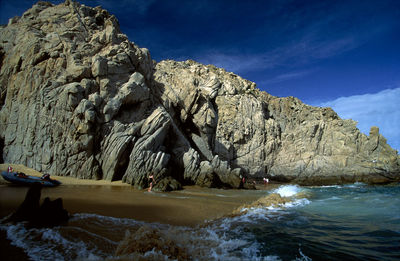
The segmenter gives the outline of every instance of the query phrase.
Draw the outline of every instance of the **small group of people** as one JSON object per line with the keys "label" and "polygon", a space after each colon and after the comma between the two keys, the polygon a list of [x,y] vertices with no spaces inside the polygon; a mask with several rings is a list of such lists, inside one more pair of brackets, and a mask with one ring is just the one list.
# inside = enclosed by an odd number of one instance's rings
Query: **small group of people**
{"label": "small group of people", "polygon": [[[269,184],[269,178],[264,177],[263,180],[264,187],[265,186]],[[243,186],[246,182],[246,178],[241,176],[242,180],[242,181]],[[254,180],[251,182],[255,185],[258,183]]]}
{"label": "small group of people", "polygon": [[17,174],[13,174],[21,178],[27,178],[27,175],[19,171],[14,171],[14,170],[9,164],[8,168],[7,172],[8,170],[8,174],[9,173],[15,172]]}
{"label": "small group of people", "polygon": [[46,180],[50,181],[51,180],[50,175],[51,174],[43,174],[41,178],[42,180]]}
{"label": "small group of people", "polygon": [[[15,175],[21,178],[27,178],[28,176],[26,174],[19,171],[16,171],[17,174]],[[45,180],[50,181],[51,180],[50,175],[51,174],[43,174],[41,177],[42,180]],[[14,172],[13,168],[9,165],[8,168],[8,173]]]}

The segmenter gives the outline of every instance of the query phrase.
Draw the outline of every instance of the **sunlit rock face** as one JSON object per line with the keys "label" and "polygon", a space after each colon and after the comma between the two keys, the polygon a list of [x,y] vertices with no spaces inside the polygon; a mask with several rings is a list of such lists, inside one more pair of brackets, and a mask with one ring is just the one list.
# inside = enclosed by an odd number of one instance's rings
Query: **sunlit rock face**
{"label": "sunlit rock face", "polygon": [[169,61],[153,62],[147,49],[138,47],[121,32],[116,18],[100,7],[92,8],[70,1],[57,5],[40,2],[19,17],[12,18],[7,26],[0,28],[0,140],[4,162],[24,164],[42,172],[88,179],[122,180],[139,188],[148,187],[148,175],[153,174],[156,182],[154,190],[176,190],[186,183],[212,187],[241,187],[241,176],[262,177],[305,184],[327,184],[360,181],[375,183],[388,182],[400,179],[400,161],[396,151],[391,148],[375,126],[368,136],[360,133],[354,121],[341,119],[329,108],[316,108],[304,104],[296,98],[277,98],[257,89],[255,84],[223,69],[190,61],[181,62]]}
{"label": "sunlit rock face", "polygon": [[213,66],[207,66],[191,61],[182,62],[162,61],[156,65],[154,75],[154,92],[169,113],[182,126],[181,130],[189,140],[191,145],[198,153],[201,159],[209,160],[216,155],[232,168],[237,168],[247,175],[255,177],[265,176],[282,181],[289,181],[305,184],[322,184],[343,183],[359,181],[374,183],[386,182],[399,179],[399,158],[396,151],[389,146],[377,127],[372,127],[369,137],[363,134],[356,128],[356,122],[349,120],[342,120],[331,108],[320,108],[309,106],[292,97],[278,98],[256,89],[254,84],[234,74]]}

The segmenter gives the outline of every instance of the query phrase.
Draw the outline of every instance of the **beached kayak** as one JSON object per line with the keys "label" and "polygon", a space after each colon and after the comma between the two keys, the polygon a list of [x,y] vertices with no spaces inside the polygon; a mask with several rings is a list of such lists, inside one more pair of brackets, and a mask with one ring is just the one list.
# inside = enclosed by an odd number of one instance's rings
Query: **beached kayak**
{"label": "beached kayak", "polygon": [[16,184],[25,185],[31,185],[35,183],[39,183],[43,186],[48,187],[53,187],[57,186],[61,184],[61,182],[53,179],[48,178],[44,179],[40,177],[30,176],[23,173],[12,172],[2,171],[1,175],[2,175],[4,179],[8,181]]}

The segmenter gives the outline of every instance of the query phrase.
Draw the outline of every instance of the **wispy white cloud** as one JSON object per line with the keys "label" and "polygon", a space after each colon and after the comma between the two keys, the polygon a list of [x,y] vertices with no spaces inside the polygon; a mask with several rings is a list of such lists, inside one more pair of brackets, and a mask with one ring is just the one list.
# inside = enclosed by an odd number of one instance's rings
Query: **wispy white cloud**
{"label": "wispy white cloud", "polygon": [[271,79],[267,79],[262,81],[257,82],[257,84],[261,86],[263,85],[274,84],[290,80],[298,79],[310,74],[314,73],[317,70],[302,70],[298,71],[293,71],[286,73],[285,73],[278,75]]}
{"label": "wispy white cloud", "polygon": [[357,40],[349,36],[344,36],[340,38],[328,40],[324,41],[310,35],[307,35],[297,41],[289,43],[283,46],[262,53],[244,54],[240,52],[228,52],[212,50],[206,50],[205,53],[197,54],[197,60],[202,63],[213,64],[217,66],[239,74],[255,70],[260,71],[275,68],[279,66],[293,67],[300,66],[312,63],[321,59],[325,59],[345,52],[355,48],[365,41],[361,39]]}
{"label": "wispy white cloud", "polygon": [[270,62],[266,62],[265,58],[261,55],[250,55],[242,54],[238,53],[232,54],[216,51],[210,51],[205,54],[201,54],[195,59],[200,62],[206,64],[212,64],[218,67],[220,67],[238,74],[257,69],[264,69],[269,67]]}
{"label": "wispy white cloud", "polygon": [[[260,71],[278,68],[289,68],[289,70],[318,62],[324,59],[331,58],[357,48],[372,39],[376,39],[382,33],[393,28],[398,23],[384,17],[374,17],[374,22],[360,18],[358,13],[357,19],[352,24],[345,22],[354,17],[352,11],[342,4],[332,5],[324,3],[316,9],[310,10],[304,8],[297,11],[288,18],[279,20],[281,29],[276,31],[271,29],[271,25],[267,22],[259,29],[248,34],[258,34],[259,43],[264,42],[269,43],[269,47],[255,53],[250,49],[245,46],[235,46],[231,48],[225,49],[202,50],[201,53],[194,54],[194,59],[204,63],[208,63],[225,68],[230,71],[240,74],[255,70]],[[285,5],[287,9],[292,3],[288,2]],[[333,11],[326,13],[326,8]],[[281,13],[281,8],[276,11]],[[286,36],[290,33],[290,37]]]}
{"label": "wispy white cloud", "polygon": [[338,114],[341,118],[348,119],[352,119],[358,122],[357,126],[360,130],[362,132],[368,135],[371,126],[378,126],[380,129],[380,133],[387,139],[389,144],[400,152],[400,111],[399,107],[400,101],[400,88],[393,89],[387,89],[377,93],[352,96],[339,98],[335,100],[319,104],[313,104],[322,107],[332,107]]}

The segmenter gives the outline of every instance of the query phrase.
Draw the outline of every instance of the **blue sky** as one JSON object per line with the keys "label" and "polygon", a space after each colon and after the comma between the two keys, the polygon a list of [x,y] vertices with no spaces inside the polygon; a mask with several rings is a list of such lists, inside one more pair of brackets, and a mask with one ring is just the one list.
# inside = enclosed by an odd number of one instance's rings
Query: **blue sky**
{"label": "blue sky", "polygon": [[[202,63],[216,65],[257,83],[258,88],[277,96],[294,96],[309,104],[317,106],[332,106],[342,118],[352,118],[359,122],[359,129],[368,135],[370,125],[378,125],[382,133],[393,147],[400,150],[400,110],[397,105],[400,101],[400,0],[330,0],[278,0],[274,1],[194,0],[123,0],[117,1],[107,0],[79,1],[89,6],[100,5],[118,18],[122,31],[135,43],[150,50],[153,59],[157,61],[165,59],[183,60],[192,59]],[[8,1],[0,0],[0,23],[5,24],[10,17],[21,14],[36,1]],[[62,1],[50,1],[57,4]]]}

